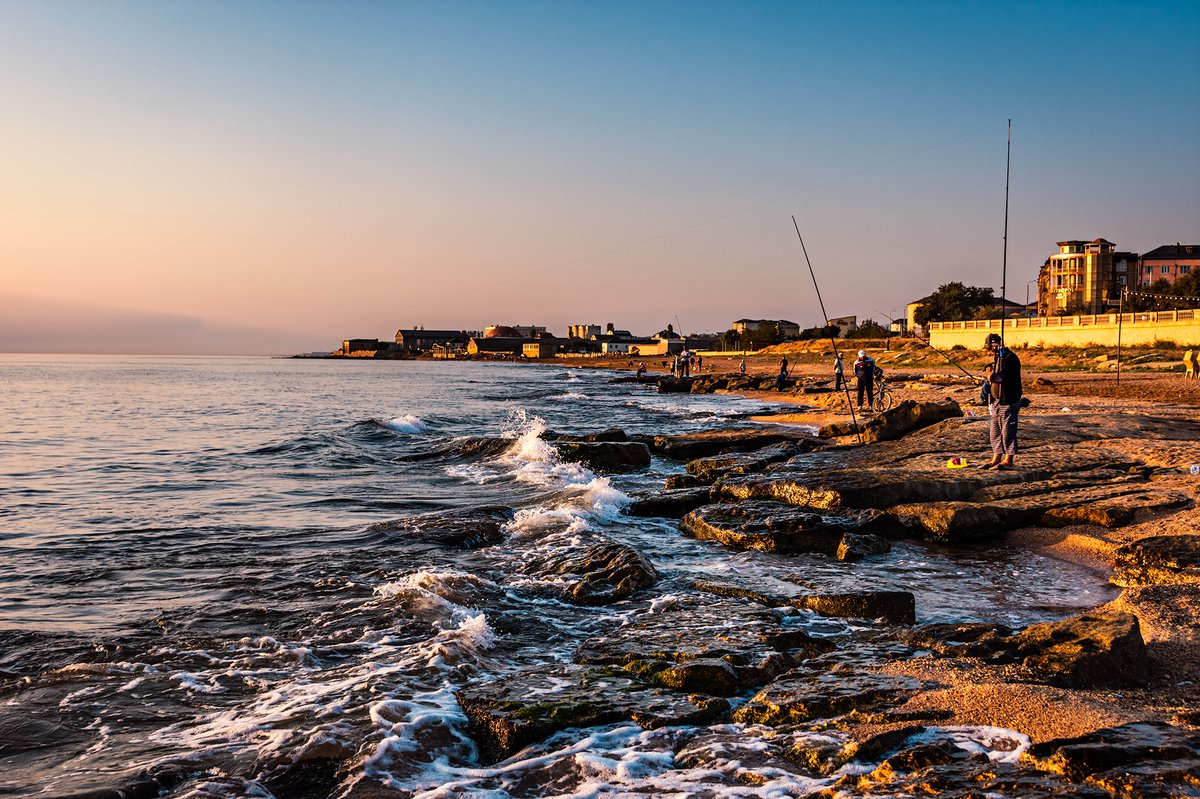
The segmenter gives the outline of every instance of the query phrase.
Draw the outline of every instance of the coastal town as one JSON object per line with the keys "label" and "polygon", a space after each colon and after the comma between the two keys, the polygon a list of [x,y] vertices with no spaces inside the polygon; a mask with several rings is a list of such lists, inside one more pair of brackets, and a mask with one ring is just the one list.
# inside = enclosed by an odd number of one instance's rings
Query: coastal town
{"label": "coastal town", "polygon": [[993,296],[991,291],[949,283],[931,295],[907,303],[903,316],[878,320],[849,314],[806,327],[787,319],[736,319],[725,332],[686,333],[669,324],[651,335],[638,335],[611,322],[571,324],[561,336],[535,324],[492,324],[482,329],[429,329],[419,326],[397,330],[393,339],[346,338],[337,350],[305,357],[460,359],[464,358],[541,360],[546,358],[624,356],[635,358],[671,358],[686,349],[694,353],[749,353],[786,342],[838,339],[886,340],[893,337],[920,337],[936,348],[975,347],[988,331],[1002,331],[1010,346],[1037,347],[1103,345],[1148,345],[1157,341],[1200,342],[1200,244],[1163,244],[1144,253],[1117,250],[1114,243],[1099,237],[1094,240],[1063,240],[1025,286],[1025,302]]}

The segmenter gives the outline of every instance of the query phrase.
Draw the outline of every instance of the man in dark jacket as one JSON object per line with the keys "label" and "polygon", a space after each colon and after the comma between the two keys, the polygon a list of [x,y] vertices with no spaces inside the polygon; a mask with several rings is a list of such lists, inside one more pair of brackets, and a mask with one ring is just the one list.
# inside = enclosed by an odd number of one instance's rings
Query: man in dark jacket
{"label": "man in dark jacket", "polygon": [[853,365],[853,371],[857,381],[858,408],[863,409],[864,390],[866,394],[868,407],[874,404],[874,383],[876,366],[874,360],[868,356],[864,350],[859,350],[857,359]]}
{"label": "man in dark jacket", "polygon": [[990,395],[989,404],[989,415],[990,419],[989,434],[993,455],[991,461],[982,468],[1011,469],[1018,450],[1017,440],[1018,414],[1021,407],[1022,393],[1021,368],[1019,357],[1006,347],[998,334],[992,333],[986,338],[986,345],[994,357],[989,382]]}

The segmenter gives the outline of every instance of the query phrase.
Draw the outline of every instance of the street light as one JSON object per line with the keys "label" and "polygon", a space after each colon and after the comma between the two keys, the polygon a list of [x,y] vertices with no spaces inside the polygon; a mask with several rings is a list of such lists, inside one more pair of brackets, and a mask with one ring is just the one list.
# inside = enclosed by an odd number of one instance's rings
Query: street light
{"label": "street light", "polygon": [[1038,278],[1035,278],[1027,282],[1026,291],[1027,296],[1026,297],[1026,309],[1028,309],[1029,301],[1029,286],[1034,283],[1038,282]]}

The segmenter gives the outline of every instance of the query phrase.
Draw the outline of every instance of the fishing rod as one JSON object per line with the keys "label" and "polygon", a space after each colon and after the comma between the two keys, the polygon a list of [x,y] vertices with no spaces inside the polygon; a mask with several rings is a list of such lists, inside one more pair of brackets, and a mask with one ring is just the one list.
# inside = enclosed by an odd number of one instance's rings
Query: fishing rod
{"label": "fishing rod", "polygon": [[961,371],[968,377],[975,381],[981,379],[967,370],[960,364],[945,353],[932,346],[930,342],[925,340],[914,334],[913,339],[922,344],[941,356]]}
{"label": "fishing rod", "polygon": [[1007,239],[1008,227],[1009,205],[1009,189],[1011,170],[1011,117],[1008,121],[1008,137],[1006,163],[1005,207],[1003,241],[1002,274],[1002,285],[1000,309],[1000,318],[1001,324],[1000,333],[1001,345],[1003,348],[1005,343],[1004,334],[1007,299],[1006,288]]}
{"label": "fishing rod", "polygon": [[[800,242],[812,279],[825,322],[825,327],[829,328],[829,320],[810,259],[808,255],[794,215],[792,215],[792,220]],[[854,428],[860,445],[864,444],[861,431],[858,426],[854,407],[850,394],[848,383],[843,380],[843,389],[851,415]],[[841,356],[838,348],[836,336],[830,330],[830,339],[836,359],[840,360]]]}

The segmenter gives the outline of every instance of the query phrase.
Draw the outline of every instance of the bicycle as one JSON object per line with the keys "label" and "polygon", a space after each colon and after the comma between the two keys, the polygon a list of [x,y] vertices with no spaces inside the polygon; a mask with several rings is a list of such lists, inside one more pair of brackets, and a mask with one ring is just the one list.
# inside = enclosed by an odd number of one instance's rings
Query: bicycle
{"label": "bicycle", "polygon": [[871,410],[877,413],[884,413],[892,407],[894,400],[893,394],[887,387],[886,380],[881,377],[876,382],[874,394],[874,400],[871,405]]}

